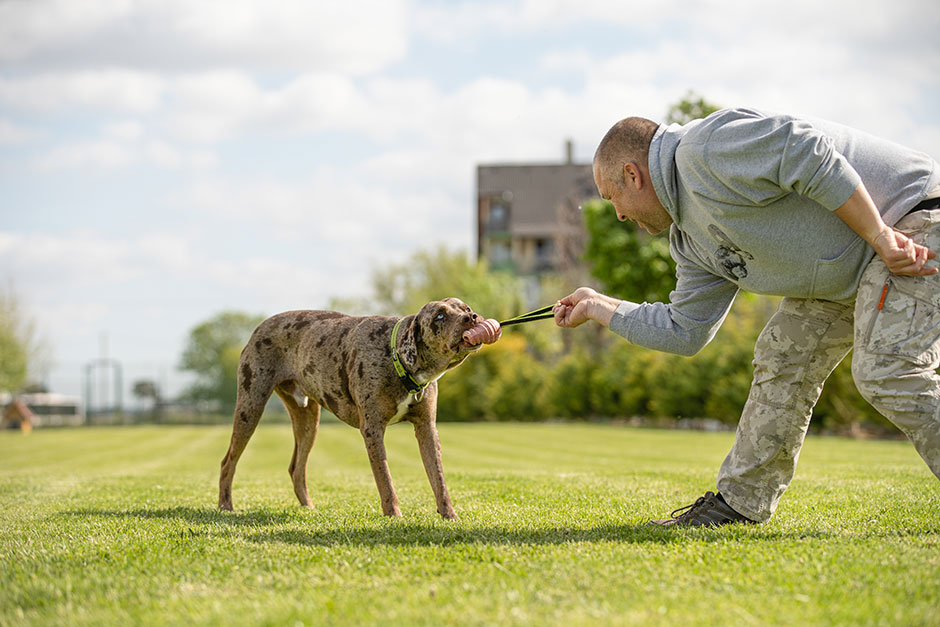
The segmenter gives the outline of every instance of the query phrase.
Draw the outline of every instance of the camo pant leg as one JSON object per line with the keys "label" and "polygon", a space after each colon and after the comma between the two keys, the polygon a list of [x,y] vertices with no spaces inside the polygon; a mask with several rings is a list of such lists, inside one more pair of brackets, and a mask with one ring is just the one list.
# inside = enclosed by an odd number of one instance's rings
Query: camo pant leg
{"label": "camo pant leg", "polygon": [[[856,346],[853,355],[853,374],[857,387],[866,400],[907,435],[932,472],[940,479],[940,378],[936,371],[940,363],[940,275],[924,277],[904,277],[891,274],[877,256],[867,267],[860,284],[855,314]],[[894,227],[906,233],[918,243],[940,251],[940,210],[918,211],[905,217]]]}
{"label": "camo pant leg", "polygon": [[770,519],[793,476],[812,411],[827,378],[853,346],[853,306],[829,301],[785,298],[760,335],[755,346],[754,371],[752,386],[737,429],[734,446],[721,466],[717,484],[718,491],[735,510],[753,520],[763,522]]}

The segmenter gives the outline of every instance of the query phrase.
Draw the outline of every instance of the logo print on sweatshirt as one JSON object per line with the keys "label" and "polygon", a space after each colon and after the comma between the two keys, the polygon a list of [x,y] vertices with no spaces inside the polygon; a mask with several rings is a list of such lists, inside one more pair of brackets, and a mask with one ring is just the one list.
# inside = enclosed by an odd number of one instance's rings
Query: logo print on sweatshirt
{"label": "logo print on sweatshirt", "polygon": [[753,255],[741,249],[730,240],[724,232],[719,229],[716,225],[712,224],[708,227],[709,233],[721,244],[715,254],[717,260],[719,265],[726,276],[733,281],[745,278],[748,274],[746,261],[754,259]]}

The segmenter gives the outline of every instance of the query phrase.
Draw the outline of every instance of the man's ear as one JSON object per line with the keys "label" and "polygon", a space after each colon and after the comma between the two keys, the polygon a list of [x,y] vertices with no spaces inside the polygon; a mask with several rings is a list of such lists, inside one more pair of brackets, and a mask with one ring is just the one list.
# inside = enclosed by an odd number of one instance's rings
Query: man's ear
{"label": "man's ear", "polygon": [[637,163],[633,162],[626,162],[623,167],[624,180],[626,184],[629,184],[638,190],[642,189],[645,183],[643,173]]}

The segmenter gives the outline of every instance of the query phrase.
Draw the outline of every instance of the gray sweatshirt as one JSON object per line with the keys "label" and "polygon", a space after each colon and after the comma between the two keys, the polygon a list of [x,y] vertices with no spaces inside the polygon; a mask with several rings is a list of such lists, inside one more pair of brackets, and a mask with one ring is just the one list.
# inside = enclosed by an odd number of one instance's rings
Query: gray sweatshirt
{"label": "gray sweatshirt", "polygon": [[863,271],[875,252],[834,213],[863,182],[887,224],[893,225],[940,183],[940,166],[929,156],[836,123],[766,114],[748,109],[726,109],[685,125],[660,126],[650,144],[649,167],[654,190],[674,222],[670,230],[670,251],[677,264],[677,283],[668,304],[621,302],[610,323],[610,329],[634,344],[681,355],[694,355],[714,337],[739,289],[762,294],[852,302]]}

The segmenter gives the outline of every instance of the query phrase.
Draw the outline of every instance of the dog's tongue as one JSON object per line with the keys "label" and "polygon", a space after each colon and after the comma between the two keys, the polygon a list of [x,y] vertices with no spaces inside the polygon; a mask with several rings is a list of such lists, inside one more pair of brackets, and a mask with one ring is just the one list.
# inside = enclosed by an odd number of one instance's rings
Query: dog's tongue
{"label": "dog's tongue", "polygon": [[497,341],[501,336],[501,329],[497,320],[493,319],[487,319],[468,330],[463,333],[462,338],[467,344],[474,346],[480,344],[491,344]]}

